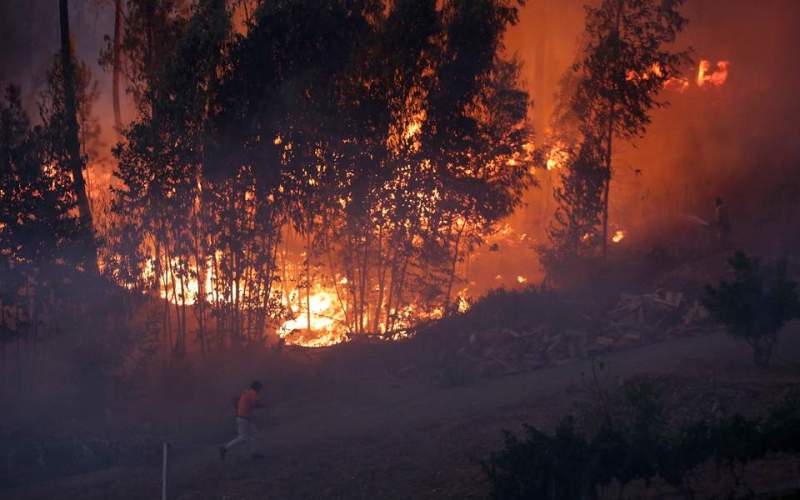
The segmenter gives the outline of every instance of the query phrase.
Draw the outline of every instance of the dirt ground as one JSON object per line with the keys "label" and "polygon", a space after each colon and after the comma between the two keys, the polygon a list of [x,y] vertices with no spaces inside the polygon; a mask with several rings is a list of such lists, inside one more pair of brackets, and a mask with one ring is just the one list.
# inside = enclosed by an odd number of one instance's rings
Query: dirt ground
{"label": "dirt ground", "polygon": [[[502,429],[518,430],[523,422],[546,427],[573,408],[586,394],[581,391],[583,375],[591,368],[587,360],[579,360],[534,372],[474,381],[460,387],[447,387],[414,377],[405,378],[365,372],[362,377],[327,386],[323,392],[273,402],[262,417],[256,445],[265,456],[263,460],[251,460],[242,449],[231,451],[226,462],[219,461],[217,445],[233,435],[233,421],[222,412],[200,416],[188,408],[174,416],[170,434],[172,449],[169,477],[169,498],[187,500],[218,499],[402,499],[485,498],[488,490],[479,462],[501,446]],[[710,395],[692,405],[712,404],[713,393],[718,393],[727,410],[758,412],[772,398],[796,386],[800,378],[800,328],[794,325],[782,334],[773,369],[765,371],[752,368],[748,347],[718,333],[681,339],[604,355],[611,379],[620,380],[640,374],[665,375],[678,381],[676,390],[681,391],[680,379],[706,386]],[[156,448],[145,462],[52,480],[42,477],[40,483],[0,492],[4,499],[135,499],[160,497],[161,461]],[[763,479],[776,487],[793,479],[778,476]]]}

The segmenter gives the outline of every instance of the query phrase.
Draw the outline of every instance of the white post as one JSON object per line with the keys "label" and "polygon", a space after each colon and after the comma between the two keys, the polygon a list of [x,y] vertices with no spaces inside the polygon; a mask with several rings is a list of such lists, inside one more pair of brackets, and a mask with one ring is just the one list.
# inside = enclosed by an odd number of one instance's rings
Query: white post
{"label": "white post", "polygon": [[167,482],[168,460],[168,456],[169,446],[167,442],[163,442],[163,447],[162,473],[162,500],[167,500]]}

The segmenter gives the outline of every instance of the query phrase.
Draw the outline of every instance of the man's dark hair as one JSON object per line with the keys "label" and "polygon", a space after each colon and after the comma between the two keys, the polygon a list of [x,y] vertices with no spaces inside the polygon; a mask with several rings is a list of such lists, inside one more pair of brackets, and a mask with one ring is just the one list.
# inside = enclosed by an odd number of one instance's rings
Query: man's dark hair
{"label": "man's dark hair", "polygon": [[715,203],[717,206],[722,205],[723,202],[721,197],[717,196],[715,199]]}
{"label": "man's dark hair", "polygon": [[253,381],[250,387],[254,390],[257,391],[259,391],[262,387],[262,385],[260,381]]}

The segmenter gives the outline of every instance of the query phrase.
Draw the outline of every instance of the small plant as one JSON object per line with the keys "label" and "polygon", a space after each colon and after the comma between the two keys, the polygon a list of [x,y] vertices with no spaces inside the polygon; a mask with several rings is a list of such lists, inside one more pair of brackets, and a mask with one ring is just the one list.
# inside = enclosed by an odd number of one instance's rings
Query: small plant
{"label": "small plant", "polygon": [[797,316],[800,309],[797,288],[797,283],[788,278],[785,260],[780,261],[772,268],[762,268],[759,259],[749,257],[742,252],[737,252],[729,262],[734,274],[734,281],[721,281],[718,287],[707,286],[704,304],[715,320],[723,324],[731,336],[745,340],[753,350],[753,358],[756,365],[765,367],[769,364],[779,331],[784,324]]}

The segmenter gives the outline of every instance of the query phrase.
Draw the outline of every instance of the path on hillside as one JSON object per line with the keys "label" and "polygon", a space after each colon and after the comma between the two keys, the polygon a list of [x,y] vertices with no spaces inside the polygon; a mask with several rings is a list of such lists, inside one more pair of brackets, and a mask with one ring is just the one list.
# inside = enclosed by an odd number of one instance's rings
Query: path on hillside
{"label": "path on hillside", "polygon": [[[178,451],[171,473],[172,497],[184,500],[277,498],[284,499],[335,498],[349,499],[408,498],[477,498],[483,490],[479,460],[501,445],[501,429],[518,429],[521,423],[547,424],[568,410],[583,372],[590,368],[587,361],[576,361],[560,366],[512,376],[494,378],[463,387],[449,388],[436,387],[416,381],[402,381],[392,384],[374,381],[311,400],[297,401],[276,407],[270,416],[270,424],[259,432],[258,443],[267,458],[254,462],[233,450],[225,463],[220,463],[214,446],[198,444]],[[750,353],[748,347],[719,334],[681,339],[609,354],[603,357],[612,376],[626,378],[638,374],[693,374],[699,377],[710,376],[721,366],[750,364]],[[106,499],[158,498],[160,469],[152,466],[117,468],[58,481],[53,484],[17,491],[17,498],[47,498],[57,490],[57,498]],[[783,335],[777,354],[779,362],[800,361],[800,335],[794,330]]]}

